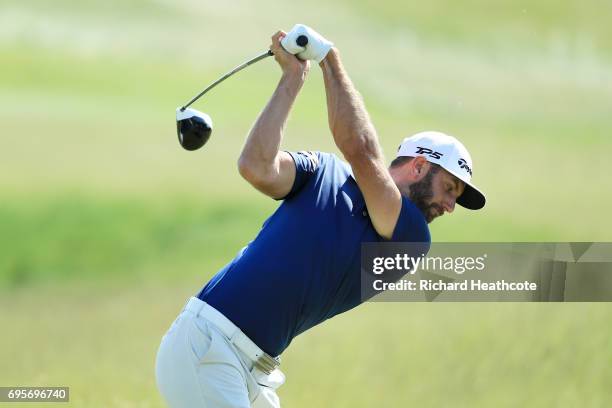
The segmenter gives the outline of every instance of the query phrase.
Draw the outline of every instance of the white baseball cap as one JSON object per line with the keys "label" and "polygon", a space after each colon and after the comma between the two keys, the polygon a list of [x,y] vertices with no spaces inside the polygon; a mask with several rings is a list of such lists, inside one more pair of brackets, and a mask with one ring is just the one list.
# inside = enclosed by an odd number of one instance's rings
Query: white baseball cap
{"label": "white baseball cap", "polygon": [[399,147],[397,157],[407,156],[412,157],[422,156],[428,161],[439,165],[447,171],[465,183],[465,190],[457,199],[456,203],[468,209],[477,210],[483,208],[486,201],[484,194],[480,191],[471,183],[472,173],[472,160],[470,155],[464,145],[455,138],[446,134],[435,131],[424,131],[416,134],[410,137],[405,138]]}

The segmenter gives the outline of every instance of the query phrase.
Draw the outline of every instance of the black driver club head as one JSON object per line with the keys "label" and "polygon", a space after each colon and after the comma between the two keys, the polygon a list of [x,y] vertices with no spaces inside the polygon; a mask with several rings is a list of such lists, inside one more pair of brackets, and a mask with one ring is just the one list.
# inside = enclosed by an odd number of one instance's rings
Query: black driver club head
{"label": "black driver club head", "polygon": [[210,116],[191,108],[177,108],[176,114],[177,132],[178,138],[181,145],[185,150],[192,151],[201,148],[209,139],[211,135],[213,125]]}
{"label": "black driver club head", "polygon": [[177,133],[179,141],[182,147],[189,151],[197,150],[207,143],[211,135],[213,125],[209,115],[188,107],[216,86],[231,76],[240,71],[248,66],[273,55],[272,51],[268,50],[263,53],[249,60],[238,66],[218,79],[193,98],[186,104],[176,110]]}

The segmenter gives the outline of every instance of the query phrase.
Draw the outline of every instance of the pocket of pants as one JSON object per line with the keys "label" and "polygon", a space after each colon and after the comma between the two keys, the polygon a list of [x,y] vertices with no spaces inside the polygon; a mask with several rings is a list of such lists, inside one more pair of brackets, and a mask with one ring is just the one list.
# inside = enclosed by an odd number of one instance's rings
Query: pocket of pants
{"label": "pocket of pants", "polygon": [[210,350],[212,345],[213,339],[209,325],[205,320],[196,321],[197,317],[190,322],[187,334],[187,341],[193,355],[197,362],[202,362]]}

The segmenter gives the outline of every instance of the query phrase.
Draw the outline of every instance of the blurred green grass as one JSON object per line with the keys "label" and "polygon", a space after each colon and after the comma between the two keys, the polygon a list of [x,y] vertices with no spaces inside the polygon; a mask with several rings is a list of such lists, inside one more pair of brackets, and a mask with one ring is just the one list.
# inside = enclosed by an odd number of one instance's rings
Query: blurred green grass
{"label": "blurred green grass", "polygon": [[[216,131],[206,148],[193,154],[181,150],[175,138],[174,109],[227,70],[267,48],[272,32],[303,21],[335,41],[373,119],[389,160],[402,137],[424,129],[440,129],[460,137],[474,157],[474,181],[489,195],[486,209],[477,213],[461,209],[431,225],[434,241],[610,241],[612,222],[605,214],[605,203],[611,200],[607,153],[610,149],[612,93],[612,25],[606,24],[612,5],[602,0],[556,2],[478,1],[455,3],[445,0],[418,3],[351,1],[309,3],[309,7],[269,0],[253,3],[242,1],[33,1],[0,3],[0,320],[7,329],[0,338],[0,385],[71,385],[74,406],[162,406],[153,384],[153,360],[158,341],[184,300],[251,239],[276,204],[252,190],[237,175],[235,162],[246,133],[272,91],[280,73],[271,59],[257,64],[221,85],[195,106],[213,116]],[[458,406],[607,406],[610,400],[609,310],[606,305],[437,305],[369,304],[297,338],[283,360],[289,381],[280,394],[286,406],[438,406],[452,404]],[[328,131],[322,79],[315,65],[289,120],[284,148],[336,151]]]}
{"label": "blurred green grass", "polygon": [[251,230],[253,236],[263,221],[261,208],[243,206],[229,202],[224,205],[196,205],[187,198],[174,202],[110,201],[92,198],[60,196],[53,200],[46,200],[43,204],[22,202],[18,205],[0,204],[0,222],[3,226],[3,233],[0,237],[0,246],[9,251],[10,256],[0,258],[1,281],[0,286],[15,287],[63,282],[72,280],[81,281],[95,280],[136,282],[153,278],[170,280],[191,275],[198,276],[218,269],[221,265],[218,261],[231,259],[244,244],[244,236]]}

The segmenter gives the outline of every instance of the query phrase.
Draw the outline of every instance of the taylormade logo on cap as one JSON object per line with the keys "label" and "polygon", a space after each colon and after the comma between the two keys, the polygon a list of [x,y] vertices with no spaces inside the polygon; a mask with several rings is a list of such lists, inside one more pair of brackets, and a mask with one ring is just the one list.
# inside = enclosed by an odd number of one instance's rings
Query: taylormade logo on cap
{"label": "taylormade logo on cap", "polygon": [[404,139],[399,147],[397,157],[405,156],[414,157],[421,156],[425,157],[429,162],[437,164],[456,177],[464,182],[466,186],[464,193],[457,199],[457,203],[467,208],[474,209],[479,209],[483,207],[486,200],[484,196],[471,182],[473,171],[472,158],[464,145],[455,138],[442,132],[430,131],[425,131]]}

